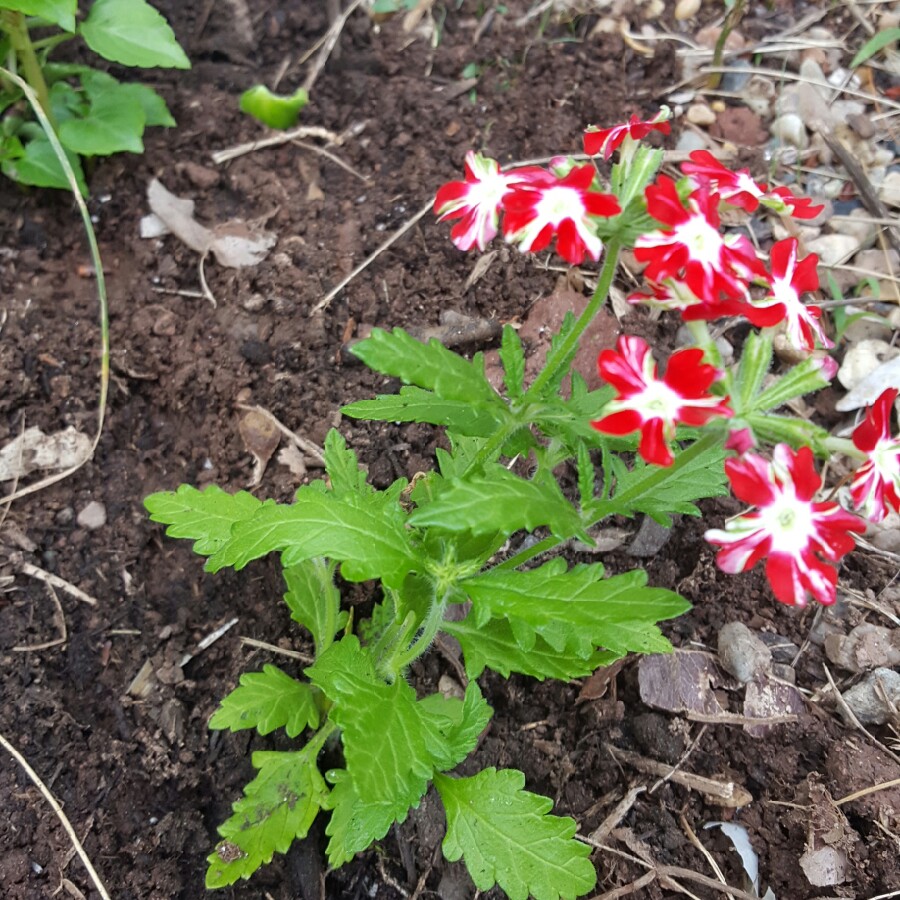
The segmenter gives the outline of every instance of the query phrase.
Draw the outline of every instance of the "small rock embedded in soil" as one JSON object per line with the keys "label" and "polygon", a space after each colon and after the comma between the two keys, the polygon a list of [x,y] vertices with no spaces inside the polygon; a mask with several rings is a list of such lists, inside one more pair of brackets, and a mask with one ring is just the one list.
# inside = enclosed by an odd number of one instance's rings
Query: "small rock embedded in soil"
{"label": "small rock embedded in soil", "polygon": [[[894,709],[900,705],[900,673],[888,668],[877,668],[862,681],[843,694],[843,700],[861,724],[866,725],[886,723],[894,713]],[[839,706],[839,713],[849,725],[853,723],[843,706]]]}
{"label": "small rock embedded in soil", "polygon": [[768,646],[748,628],[740,622],[731,622],[721,628],[718,637],[718,654],[722,667],[745,685],[756,677],[770,671],[772,663],[772,653]]}
{"label": "small rock embedded in soil", "polygon": [[852,672],[860,673],[880,667],[892,667],[900,665],[900,631],[867,623],[855,627],[848,635],[833,634],[826,637],[824,646],[825,652],[829,659],[837,665]]}
{"label": "small rock embedded in soil", "polygon": [[103,527],[107,521],[107,515],[105,505],[98,501],[91,501],[78,513],[76,521],[79,526],[87,530],[92,531]]}

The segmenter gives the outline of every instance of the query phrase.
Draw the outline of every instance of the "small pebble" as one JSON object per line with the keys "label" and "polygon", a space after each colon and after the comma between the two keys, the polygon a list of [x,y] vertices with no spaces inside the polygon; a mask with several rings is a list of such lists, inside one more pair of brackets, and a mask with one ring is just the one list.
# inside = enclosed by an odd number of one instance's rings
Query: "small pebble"
{"label": "small pebble", "polygon": [[[896,706],[900,705],[900,673],[888,668],[878,668],[873,671],[863,680],[842,695],[845,702],[862,725],[885,724],[893,713],[890,703]],[[839,712],[848,724],[853,724],[843,707],[839,705]]]}
{"label": "small pebble", "polygon": [[827,636],[824,645],[826,656],[837,665],[849,671],[859,673],[882,667],[890,667],[900,665],[900,631],[868,623],[864,623],[854,628],[848,635],[835,634]]}
{"label": "small pebble", "polygon": [[690,130],[686,130],[679,136],[675,150],[688,153],[695,150],[708,149],[708,145],[706,140],[702,135]]}
{"label": "small pebble", "polygon": [[804,122],[797,114],[787,113],[774,120],[770,128],[772,134],[785,143],[802,150],[808,146],[809,138]]}
{"label": "small pebble", "polygon": [[706,103],[694,103],[688,109],[686,115],[687,120],[693,124],[700,126],[708,126],[716,121],[716,114]]}
{"label": "small pebble", "polygon": [[718,655],[722,667],[742,683],[747,683],[771,668],[772,660],[772,653],[765,643],[744,625],[738,622],[731,622],[721,628],[718,635]]}
{"label": "small pebble", "polygon": [[674,16],[676,20],[682,21],[693,18],[699,12],[701,5],[701,0],[678,0],[674,12]]}
{"label": "small pebble", "polygon": [[100,501],[90,501],[78,514],[76,520],[78,525],[87,530],[92,531],[101,528],[106,524],[107,518],[106,508]]}
{"label": "small pebble", "polygon": [[879,195],[883,202],[892,207],[900,207],[900,172],[896,171],[891,171],[885,177],[879,189]]}
{"label": "small pebble", "polygon": [[821,265],[828,267],[844,262],[859,248],[859,244],[854,236],[843,234],[827,234],[807,242],[806,248],[808,252],[817,254]]}

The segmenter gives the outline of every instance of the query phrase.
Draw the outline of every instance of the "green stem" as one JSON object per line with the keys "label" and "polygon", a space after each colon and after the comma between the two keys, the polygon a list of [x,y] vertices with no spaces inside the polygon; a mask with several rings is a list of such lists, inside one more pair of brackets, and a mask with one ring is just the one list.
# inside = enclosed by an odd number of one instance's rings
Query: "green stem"
{"label": "green stem", "polygon": [[618,239],[613,239],[606,245],[606,255],[594,293],[572,330],[563,341],[559,351],[555,356],[556,364],[547,366],[542,370],[526,392],[525,399],[538,398],[542,390],[558,373],[559,368],[567,359],[598,312],[600,307],[608,296],[618,262],[620,247]]}
{"label": "green stem", "polygon": [[415,639],[404,649],[398,648],[388,661],[392,673],[395,677],[426,651],[433,641],[444,619],[448,600],[451,592],[447,589],[439,601],[436,596],[422,625]]}
{"label": "green stem", "polygon": [[492,435],[490,439],[485,443],[464,471],[463,478],[476,470],[481,468],[487,463],[497,458],[503,446],[516,430],[521,427],[521,423],[514,419],[506,423]]}
{"label": "green stem", "polygon": [[9,34],[11,45],[21,64],[26,80],[35,93],[43,110],[55,128],[49,96],[49,91],[26,24],[24,15],[20,12],[4,10],[0,14],[3,29]]}
{"label": "green stem", "polygon": [[[603,505],[625,506],[637,496],[651,492],[654,488],[665,481],[679,467],[690,462],[697,456],[707,451],[721,441],[721,435],[711,431],[698,439],[686,450],[676,457],[675,463],[669,467],[656,467],[655,471],[633,487],[617,494],[610,502]],[[539,555],[553,549],[564,540],[554,536],[549,536],[537,543],[519,552],[496,566],[492,570],[508,570],[520,566]],[[586,529],[591,528],[609,515],[608,510],[592,518],[582,526]]]}

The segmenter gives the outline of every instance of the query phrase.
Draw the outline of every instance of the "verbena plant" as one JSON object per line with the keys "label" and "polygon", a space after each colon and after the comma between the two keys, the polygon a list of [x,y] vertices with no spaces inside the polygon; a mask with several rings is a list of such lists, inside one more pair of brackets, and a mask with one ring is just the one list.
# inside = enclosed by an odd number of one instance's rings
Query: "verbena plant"
{"label": "verbena plant", "polygon": [[[771,411],[829,382],[835,364],[819,352],[763,388],[772,357],[772,329],[780,326],[800,350],[827,343],[817,308],[804,305],[799,295],[816,287],[815,256],[798,259],[796,240],[776,243],[767,268],[744,237],[719,233],[718,202],[804,217],[816,214],[807,201],[727,170],[708,154],[695,154],[678,183],[658,173],[663,153],[638,143],[650,130],[668,132],[667,110],[654,119],[585,133],[586,152],[607,159],[619,148],[607,188],[596,165],[559,157],[548,170],[530,167],[503,172],[495,162],[470,152],[464,180],[441,187],[434,205],[441,218],[458,219],[451,236],[460,249],[482,248],[499,233],[528,253],[554,246],[570,264],[605,257],[595,292],[580,317],[568,314],[537,377],[526,384],[524,350],[514,327],[504,328],[501,347],[503,392],[488,383],[480,353],[469,361],[437,343],[421,344],[402,330],[376,331],[352,351],[370,368],[404,382],[400,392],[350,404],[344,414],[368,420],[428,423],[445,428],[448,449],[438,449],[435,470],[380,490],[372,486],[339,432],[331,430],[325,442],[326,479],[301,486],[291,504],[187,486],[146,499],[153,520],[168,524],[168,535],[192,539],[211,573],[280,552],[290,616],[312,635],[315,663],[290,674],[270,664],[243,677],[209,722],[214,729],[284,730],[297,749],[253,753],[256,774],[220,831],[222,839],[209,858],[207,886],[222,887],[246,877],[306,834],[319,813],[327,813],[328,862],[336,868],[383,837],[434,785],[446,813],[445,857],[464,861],[479,890],[498,885],[514,900],[572,898],[592,890],[596,874],[572,819],[552,816],[550,800],[526,791],[522,772],[489,768],[466,777],[451,773],[475,748],[492,714],[475,680],[484,670],[568,681],[628,654],[667,652],[672,648],[656,624],[687,611],[688,603],[672,591],[649,586],[643,569],[607,577],[599,562],[572,564],[558,553],[573,540],[590,547],[592,529],[611,517],[647,515],[666,525],[673,514],[699,515],[695,501],[726,492],[726,476],[739,497],[760,507],[707,534],[725,571],[741,571],[768,555],[767,571],[778,599],[802,606],[808,593],[825,603],[834,601],[835,562],[849,549],[862,521],[831,502],[817,502],[813,453],[844,452],[864,459],[879,440],[879,469],[863,464],[853,482],[854,501],[877,518],[879,497],[900,503],[900,445],[873,410],[858,441],[837,440],[812,424]],[[592,391],[572,365],[580,339],[607,296],[624,246],[644,262],[653,293],[630,298],[681,311],[699,345],[673,353],[662,378],[643,340],[626,335],[597,361],[606,386]],[[420,697],[406,679],[409,668],[442,634],[457,639],[470,681],[461,700],[434,694]],[[742,314],[764,329],[749,334],[736,367],[724,368],[706,320]],[[336,572],[347,582],[373,582],[371,618],[353,621],[341,605]],[[341,767],[322,772],[318,757],[327,744]],[[777,443],[772,463],[750,450],[762,443]]]}
{"label": "verbena plant", "polygon": [[[88,194],[81,159],[124,152],[143,153],[143,130],[149,126],[172,126],[176,125],[162,97],[146,85],[121,82],[109,74],[86,65],[53,62],[50,58],[53,49],[76,37],[82,38],[89,48],[103,58],[123,66],[140,68],[159,67],[190,68],[190,63],[163,16],[145,0],[95,0],[83,21],[78,21],[78,0],[0,0],[0,59],[8,70],[18,73],[31,86],[64,147],[82,194]],[[22,91],[0,72],[0,170],[11,179],[27,185],[69,189],[65,174],[42,127],[29,115]]]}

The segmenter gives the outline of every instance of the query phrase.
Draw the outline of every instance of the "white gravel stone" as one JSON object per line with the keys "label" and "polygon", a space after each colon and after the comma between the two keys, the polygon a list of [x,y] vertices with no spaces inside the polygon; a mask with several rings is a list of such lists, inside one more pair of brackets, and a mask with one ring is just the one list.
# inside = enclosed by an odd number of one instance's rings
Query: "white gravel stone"
{"label": "white gravel stone", "polygon": [[76,520],[78,525],[83,528],[90,531],[98,529],[104,526],[107,520],[107,515],[105,505],[98,501],[90,501],[78,514]]}
{"label": "white gravel stone", "polygon": [[883,202],[892,207],[900,207],[900,172],[894,171],[890,171],[885,177],[879,190],[879,195]]}
{"label": "white gravel stone", "polygon": [[[841,384],[849,391],[861,383],[887,361],[895,359],[900,353],[900,349],[891,347],[886,341],[876,340],[864,340],[851,346],[845,354],[844,359],[837,376]],[[842,409],[843,404],[839,401],[837,409]]]}
{"label": "white gravel stone", "polygon": [[809,142],[809,136],[803,121],[800,116],[793,113],[787,113],[774,120],[770,128],[772,134],[783,142],[799,149],[805,149]]}
{"label": "white gravel stone", "polygon": [[694,103],[688,109],[686,115],[687,120],[693,124],[700,126],[708,126],[712,124],[716,121],[716,114],[706,103]]}
{"label": "white gravel stone", "polygon": [[830,234],[821,236],[807,243],[807,251],[818,254],[821,265],[830,266],[841,263],[855,252],[859,247],[859,243],[854,236],[844,234]]}
{"label": "white gravel stone", "polygon": [[684,130],[678,139],[675,150],[683,152],[691,152],[695,150],[708,149],[708,145],[706,139],[701,135],[689,130]]}

